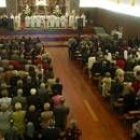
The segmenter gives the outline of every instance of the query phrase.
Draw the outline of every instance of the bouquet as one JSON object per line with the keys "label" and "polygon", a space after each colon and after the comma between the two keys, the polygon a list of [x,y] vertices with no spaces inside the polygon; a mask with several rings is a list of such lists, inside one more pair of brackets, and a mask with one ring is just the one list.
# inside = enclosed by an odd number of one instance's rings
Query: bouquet
{"label": "bouquet", "polygon": [[61,10],[54,10],[53,13],[55,16],[60,17],[62,16],[62,14]]}

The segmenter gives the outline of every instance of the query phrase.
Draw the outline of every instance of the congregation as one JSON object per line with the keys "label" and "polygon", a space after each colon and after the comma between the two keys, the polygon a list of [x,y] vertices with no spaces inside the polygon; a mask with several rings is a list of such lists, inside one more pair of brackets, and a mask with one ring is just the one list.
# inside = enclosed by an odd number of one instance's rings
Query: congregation
{"label": "congregation", "polygon": [[130,122],[132,129],[130,136],[135,140],[139,140],[140,136],[140,123],[139,119],[140,111],[140,100],[139,96],[140,88],[140,76],[139,78],[140,70],[140,41],[139,36],[132,37],[126,40],[115,38],[99,38],[96,36],[85,36],[87,37],[75,38],[69,38],[69,47],[68,51],[70,60],[78,60],[84,72],[87,71],[89,78],[93,80],[95,85],[95,81],[98,81],[97,84],[99,88],[101,95],[104,99],[108,101],[111,111],[119,111],[119,116],[121,113],[126,123]]}
{"label": "congregation", "polygon": [[69,106],[66,104],[66,100],[63,94],[63,85],[60,81],[59,77],[55,76],[52,63],[52,59],[49,53],[45,51],[44,45],[40,40],[40,38],[28,38],[24,37],[18,38],[1,38],[0,41],[0,104],[0,137],[2,137],[6,140],[43,140],[58,140],[62,139],[71,140],[78,140],[80,135],[81,135],[81,131],[78,127],[77,122],[73,119],[67,122],[68,117],[70,110]]}

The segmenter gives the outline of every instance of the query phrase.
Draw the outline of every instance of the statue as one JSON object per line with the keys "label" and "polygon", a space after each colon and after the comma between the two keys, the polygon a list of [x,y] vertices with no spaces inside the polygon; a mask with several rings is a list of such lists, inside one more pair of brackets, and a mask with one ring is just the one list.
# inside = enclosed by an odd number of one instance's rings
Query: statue
{"label": "statue", "polygon": [[46,0],[36,0],[36,1],[35,5],[38,6],[47,6]]}

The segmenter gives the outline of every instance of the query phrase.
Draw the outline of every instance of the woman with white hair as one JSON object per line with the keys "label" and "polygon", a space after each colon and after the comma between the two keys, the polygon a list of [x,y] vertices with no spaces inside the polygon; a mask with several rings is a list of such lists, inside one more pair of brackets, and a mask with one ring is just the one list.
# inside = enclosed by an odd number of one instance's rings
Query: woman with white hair
{"label": "woman with white hair", "polygon": [[37,92],[36,88],[31,88],[30,92],[30,96],[27,97],[27,102],[28,106],[32,105],[36,105],[34,106],[38,109],[42,109],[40,107],[40,100],[37,94]]}

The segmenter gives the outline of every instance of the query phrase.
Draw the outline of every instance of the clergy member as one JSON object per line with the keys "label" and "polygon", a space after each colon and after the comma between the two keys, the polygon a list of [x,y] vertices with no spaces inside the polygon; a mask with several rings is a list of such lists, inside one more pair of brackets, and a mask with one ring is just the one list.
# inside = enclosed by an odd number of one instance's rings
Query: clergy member
{"label": "clergy member", "polygon": [[83,20],[83,27],[87,26],[86,25],[86,17],[84,13],[81,15],[81,17]]}
{"label": "clergy member", "polygon": [[70,16],[69,17],[69,27],[72,27],[73,29],[75,22],[75,17],[76,15],[75,10],[72,10],[72,12]]}

